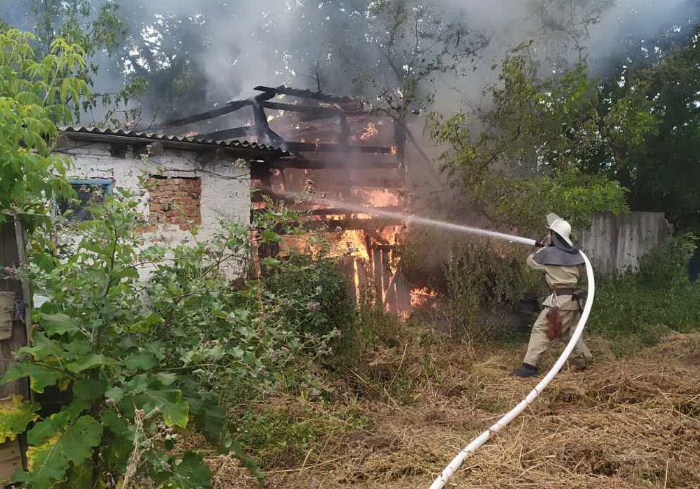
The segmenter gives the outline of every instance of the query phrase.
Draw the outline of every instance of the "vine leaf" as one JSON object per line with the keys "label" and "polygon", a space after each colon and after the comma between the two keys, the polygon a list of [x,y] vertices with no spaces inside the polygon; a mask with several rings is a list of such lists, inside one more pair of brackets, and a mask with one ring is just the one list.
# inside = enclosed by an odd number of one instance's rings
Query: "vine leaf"
{"label": "vine leaf", "polygon": [[109,364],[109,359],[101,354],[91,354],[77,361],[67,364],[66,367],[69,371],[74,373],[78,373],[100,366]]}
{"label": "vine leaf", "polygon": [[41,314],[38,320],[48,335],[57,335],[69,333],[74,333],[80,330],[79,329],[75,321],[75,320],[63,314]]}
{"label": "vine leaf", "polygon": [[167,389],[163,390],[151,390],[143,393],[136,396],[135,401],[136,405],[143,409],[148,413],[157,408],[162,412],[164,422],[170,426],[178,426],[183,428],[187,426],[189,417],[189,405],[182,399],[182,395],[180,391],[176,389]]}
{"label": "vine leaf", "polygon": [[125,364],[126,368],[131,371],[144,370],[149,370],[153,368],[158,364],[158,360],[156,359],[154,355],[148,352],[138,352],[132,354],[126,359]]}
{"label": "vine leaf", "polygon": [[169,482],[171,483],[166,487],[171,487],[179,489],[211,489],[211,473],[209,468],[204,462],[201,456],[193,452],[186,452],[181,461],[173,466],[173,474]]}
{"label": "vine leaf", "polygon": [[41,408],[37,403],[24,402],[22,396],[15,395],[8,399],[0,400],[0,443],[15,440],[18,434],[22,433],[26,428],[28,424],[38,419],[37,411]]}
{"label": "vine leaf", "polygon": [[36,446],[40,445],[60,432],[63,426],[68,426],[81,416],[85,410],[89,408],[89,404],[83,401],[77,400],[64,407],[59,412],[45,418],[35,424],[27,433],[27,440],[30,445]]}
{"label": "vine leaf", "polygon": [[45,387],[54,385],[66,377],[62,371],[43,365],[36,363],[19,363],[10,368],[0,380],[0,384],[10,382],[25,377],[30,377],[30,386],[33,391],[40,393],[44,392]]}
{"label": "vine leaf", "polygon": [[100,423],[90,416],[85,415],[79,418],[62,433],[57,434],[40,445],[31,447],[27,450],[28,472],[16,472],[13,478],[15,482],[23,482],[36,489],[47,489],[51,488],[64,479],[71,465],[76,466],[91,457],[93,448],[99,445],[102,435],[102,427]]}
{"label": "vine leaf", "polygon": [[198,399],[194,398],[188,398],[187,401],[190,407],[190,411],[196,428],[204,433],[207,438],[210,442],[217,443],[222,437],[226,428],[226,410],[221,406]]}

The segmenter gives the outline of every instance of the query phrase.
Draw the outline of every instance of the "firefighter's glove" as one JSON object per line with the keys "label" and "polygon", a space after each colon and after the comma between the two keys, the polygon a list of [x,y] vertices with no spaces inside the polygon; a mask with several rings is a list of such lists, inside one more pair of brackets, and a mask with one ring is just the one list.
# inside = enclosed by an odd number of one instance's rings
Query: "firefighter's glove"
{"label": "firefighter's glove", "polygon": [[542,239],[544,240],[539,240],[535,242],[535,247],[540,248],[546,247],[547,245],[547,244],[546,240]]}

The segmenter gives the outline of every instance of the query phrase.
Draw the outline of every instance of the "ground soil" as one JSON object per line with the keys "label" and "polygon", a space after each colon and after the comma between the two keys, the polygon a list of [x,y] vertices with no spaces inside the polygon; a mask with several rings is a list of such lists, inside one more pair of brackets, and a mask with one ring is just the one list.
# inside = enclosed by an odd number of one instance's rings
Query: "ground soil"
{"label": "ground soil", "polygon": [[[610,355],[603,340],[591,342],[597,356],[594,365],[583,373],[564,371],[526,412],[464,463],[447,488],[569,488],[700,488],[700,334],[670,336],[658,345],[618,359]],[[523,348],[482,350],[461,345],[445,344],[380,351],[367,371],[356,374],[356,382],[338,383],[336,400],[320,403],[292,397],[267,401],[279,403],[289,410],[302,403],[306,412],[333,419],[334,413],[347,412],[348,406],[363,413],[368,421],[365,426],[344,425],[340,414],[336,424],[304,446],[303,455],[265,465],[266,487],[299,489],[320,488],[426,488],[461,448],[524,397],[537,381],[510,378],[507,374],[517,364]],[[254,478],[231,457],[213,457],[209,459],[218,489],[257,487]]]}

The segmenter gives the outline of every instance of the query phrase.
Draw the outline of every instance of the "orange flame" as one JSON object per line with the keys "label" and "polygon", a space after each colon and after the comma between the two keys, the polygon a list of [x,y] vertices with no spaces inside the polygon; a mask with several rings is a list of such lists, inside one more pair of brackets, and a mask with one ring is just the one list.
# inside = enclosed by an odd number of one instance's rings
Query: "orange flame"
{"label": "orange flame", "polygon": [[410,294],[411,298],[411,308],[419,308],[424,307],[433,308],[436,306],[435,302],[438,296],[438,294],[427,286],[422,288],[418,288],[411,290]]}
{"label": "orange flame", "polygon": [[363,129],[359,137],[360,141],[367,141],[375,137],[379,134],[379,130],[377,128],[377,124],[373,122],[369,122]]}

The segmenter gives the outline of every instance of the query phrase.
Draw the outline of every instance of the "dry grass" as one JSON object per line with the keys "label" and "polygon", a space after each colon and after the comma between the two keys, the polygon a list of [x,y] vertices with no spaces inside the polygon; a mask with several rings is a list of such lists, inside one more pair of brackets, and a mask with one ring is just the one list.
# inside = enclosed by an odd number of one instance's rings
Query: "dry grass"
{"label": "dry grass", "polygon": [[[595,367],[584,373],[563,372],[537,402],[502,433],[469,458],[447,487],[491,489],[516,488],[620,488],[700,488],[700,334],[672,336],[660,345],[622,361],[600,357]],[[524,396],[536,381],[508,378],[507,373],[517,362],[519,353],[479,355],[454,346],[438,346],[429,351],[399,348],[382,352],[373,368],[383,368],[382,383],[372,379],[372,368],[359,376],[368,386],[362,393],[360,380],[337,401],[338,406],[350,401],[358,404],[372,421],[371,428],[333,431],[313,442],[302,460],[294,466],[266,467],[266,488],[425,488],[463,446]],[[210,459],[218,489],[257,487],[254,479],[232,459],[219,457]],[[395,385],[378,395],[384,385],[407,379],[412,391],[399,402]],[[317,415],[332,415],[333,405],[316,405]]]}

